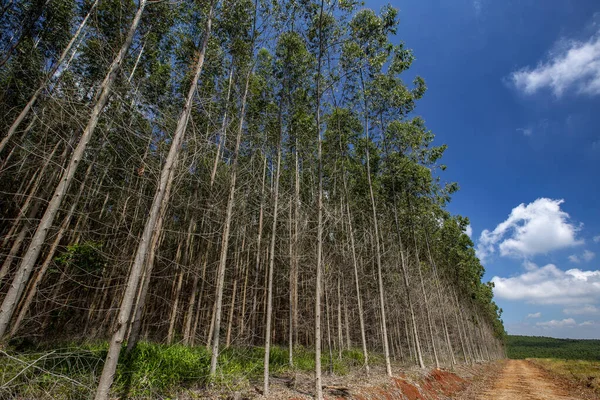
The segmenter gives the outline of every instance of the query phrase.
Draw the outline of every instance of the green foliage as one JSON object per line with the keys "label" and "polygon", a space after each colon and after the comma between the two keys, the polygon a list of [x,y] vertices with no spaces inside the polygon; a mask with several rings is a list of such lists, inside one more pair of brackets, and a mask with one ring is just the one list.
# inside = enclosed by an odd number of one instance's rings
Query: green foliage
{"label": "green foliage", "polygon": [[512,359],[539,358],[551,358],[571,360],[600,360],[600,340],[559,339],[546,337],[529,336],[507,335],[507,356]]}
{"label": "green foliage", "polygon": [[72,268],[76,268],[86,272],[92,272],[101,270],[105,264],[105,260],[101,250],[103,245],[99,242],[88,241],[83,243],[78,243],[67,246],[66,250],[53,260],[61,266]]}

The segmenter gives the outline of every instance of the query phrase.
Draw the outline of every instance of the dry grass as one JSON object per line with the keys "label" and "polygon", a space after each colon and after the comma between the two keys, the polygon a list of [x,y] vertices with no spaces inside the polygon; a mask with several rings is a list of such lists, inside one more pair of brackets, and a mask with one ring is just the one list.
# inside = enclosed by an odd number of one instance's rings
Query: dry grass
{"label": "dry grass", "polygon": [[573,360],[553,359],[550,358],[546,359],[528,359],[543,368],[554,373],[592,389],[598,394],[600,394],[600,361]]}

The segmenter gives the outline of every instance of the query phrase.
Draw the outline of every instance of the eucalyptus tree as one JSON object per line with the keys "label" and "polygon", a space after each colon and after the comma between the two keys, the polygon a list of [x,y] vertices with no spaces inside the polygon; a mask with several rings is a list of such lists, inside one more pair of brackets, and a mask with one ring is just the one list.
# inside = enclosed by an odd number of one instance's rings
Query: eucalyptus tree
{"label": "eucalyptus tree", "polygon": [[326,43],[326,39],[324,33],[325,28],[324,11],[324,0],[321,0],[319,8],[313,7],[314,11],[313,21],[316,26],[312,35],[314,44],[316,48],[316,58],[317,60],[315,92],[315,120],[317,135],[317,143],[318,187],[316,203],[318,216],[317,223],[317,246],[315,292],[315,334],[314,338],[315,356],[315,397],[319,400],[323,399],[321,363],[321,342],[322,338],[321,327],[321,314],[322,310],[321,303],[322,292],[323,258],[323,192],[322,141],[321,123],[322,77],[323,74],[322,67]]}
{"label": "eucalyptus tree", "polygon": [[289,155],[294,157],[288,161],[293,165],[294,173],[290,182],[293,186],[292,192],[294,193],[290,206],[294,208],[293,218],[293,229],[290,235],[290,262],[289,285],[290,304],[289,315],[289,335],[288,340],[290,364],[293,365],[293,351],[294,343],[297,339],[298,319],[298,291],[299,221],[301,209],[300,194],[300,157],[299,153],[300,135],[305,135],[312,130],[312,126],[305,126],[306,89],[305,83],[309,76],[314,60],[307,48],[307,44],[299,33],[295,31],[287,31],[280,35],[276,44],[276,57],[274,75],[280,83],[280,89],[278,94],[281,117],[281,130],[285,127],[288,141]]}
{"label": "eucalyptus tree", "polygon": [[245,36],[239,43],[239,55],[234,58],[240,63],[239,71],[243,71],[240,75],[241,96],[239,116],[234,148],[231,158],[229,188],[226,209],[226,214],[222,234],[218,268],[217,273],[215,309],[213,320],[214,324],[212,338],[210,338],[211,344],[211,354],[210,375],[214,377],[216,373],[219,351],[220,329],[222,310],[223,291],[228,250],[235,197],[239,155],[240,147],[244,130],[244,122],[250,82],[253,71],[253,55],[257,32],[256,28],[258,7],[258,3],[252,4],[249,0],[241,4],[247,11],[245,20],[240,22],[244,29]]}
{"label": "eucalyptus tree", "polygon": [[365,168],[371,208],[374,234],[379,296],[379,304],[382,322],[382,340],[387,374],[391,376],[392,372],[391,367],[389,345],[385,307],[385,297],[383,279],[383,271],[379,221],[371,156],[371,142],[372,138],[370,113],[371,109],[370,88],[370,83],[381,71],[390,55],[390,45],[388,41],[388,34],[395,33],[397,9],[387,6],[382,11],[382,16],[377,16],[372,10],[364,9],[358,12],[350,22],[350,40],[344,45],[343,62],[346,68],[358,69],[356,73],[349,76],[349,85],[353,85],[353,95],[351,100],[360,105],[364,121],[365,155]]}
{"label": "eucalyptus tree", "polygon": [[369,357],[366,340],[363,301],[361,293],[358,260],[355,238],[355,230],[350,203],[351,203],[348,186],[348,175],[347,171],[352,168],[353,162],[356,162],[350,149],[362,132],[362,125],[359,119],[351,110],[339,108],[335,108],[327,118],[326,145],[327,148],[326,153],[331,156],[337,167],[339,167],[343,186],[342,191],[342,204],[344,204],[342,212],[347,220],[346,228],[350,243],[349,243],[353,269],[354,280],[361,339],[365,370],[369,374]]}
{"label": "eucalyptus tree", "polygon": [[204,62],[205,55],[212,27],[212,22],[216,0],[212,0],[208,6],[205,29],[197,55],[197,60],[193,68],[193,76],[185,103],[178,120],[166,161],[161,171],[159,186],[156,191],[147,221],[137,249],[134,261],[130,271],[126,289],[124,293],[119,313],[117,329],[112,336],[109,349],[96,394],[96,400],[102,400],[108,398],[110,388],[112,384],[121,348],[127,329],[127,324],[130,318],[134,300],[142,273],[142,268],[148,252],[150,242],[160,214],[163,213],[168,204],[169,192],[168,188],[172,183],[174,177],[173,173],[186,132],[198,83]]}

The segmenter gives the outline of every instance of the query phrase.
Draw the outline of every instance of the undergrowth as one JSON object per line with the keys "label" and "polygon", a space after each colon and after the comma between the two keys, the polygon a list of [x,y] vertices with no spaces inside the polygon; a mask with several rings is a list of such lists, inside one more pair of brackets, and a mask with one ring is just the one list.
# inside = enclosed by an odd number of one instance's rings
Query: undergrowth
{"label": "undergrowth", "polygon": [[[259,347],[231,347],[220,352],[217,374],[209,379],[210,353],[204,346],[163,345],[141,341],[130,354],[121,354],[112,391],[121,398],[168,398],[184,392],[198,392],[209,385],[234,390],[246,387],[252,382],[262,380],[264,349]],[[107,352],[108,346],[107,342],[66,343],[60,346],[28,343],[16,345],[0,351],[0,399],[56,399],[75,400],[92,398]],[[313,372],[315,363],[313,351],[300,347],[294,349],[294,368],[288,366],[288,348],[272,347],[270,355],[270,371],[272,375],[284,374],[296,371]],[[348,350],[343,352],[341,360],[334,354],[332,369],[335,374],[342,375],[363,365],[364,360],[361,350]],[[325,353],[322,358],[323,369],[330,369],[329,356]],[[381,362],[381,356],[370,355],[370,363]]]}

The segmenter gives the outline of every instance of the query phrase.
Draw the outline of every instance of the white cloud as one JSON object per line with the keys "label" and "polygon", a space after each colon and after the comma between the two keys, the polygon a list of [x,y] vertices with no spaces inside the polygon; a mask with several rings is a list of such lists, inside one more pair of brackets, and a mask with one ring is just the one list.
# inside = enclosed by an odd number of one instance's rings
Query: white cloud
{"label": "white cloud", "polygon": [[530,128],[517,128],[518,133],[519,132],[523,132],[521,133],[526,136],[531,136],[533,132],[534,131]]}
{"label": "white cloud", "polygon": [[542,316],[541,312],[536,312],[538,313],[534,313],[528,314],[527,318],[532,318],[530,319],[539,318]]}
{"label": "white cloud", "polygon": [[583,305],[585,306],[567,308],[563,309],[563,313],[564,313],[568,315],[591,315],[600,314],[600,308],[597,307],[593,305]]}
{"label": "white cloud", "polygon": [[594,326],[598,324],[598,322],[597,321],[587,320],[589,321],[585,321],[577,325],[584,327],[589,326]]}
{"label": "white cloud", "polygon": [[549,56],[547,61],[541,62],[534,68],[527,67],[512,73],[510,77],[511,81],[518,89],[527,94],[532,94],[544,88],[549,88],[559,98],[566,90],[571,89],[578,93],[593,95],[600,95],[600,32],[584,42],[573,40],[563,40],[559,42],[561,48],[557,51],[552,52]]}
{"label": "white cloud", "polygon": [[579,269],[571,269],[564,271],[551,264],[541,267],[535,267],[531,265],[528,271],[514,277],[506,278],[495,276],[491,280],[495,284],[494,293],[498,298],[509,300],[518,300],[536,304],[558,304],[565,305],[592,304],[600,300],[600,270],[592,271],[583,271]]}
{"label": "white cloud", "polygon": [[595,236],[593,237],[593,241],[596,243],[600,243],[600,235]]}
{"label": "white cloud", "polygon": [[594,259],[596,255],[594,252],[585,249],[581,256],[579,256],[575,254],[568,256],[569,261],[573,263],[579,263],[583,261],[588,262]]}
{"label": "white cloud", "polygon": [[466,226],[465,231],[466,235],[470,238],[472,237],[472,231],[473,233],[472,228],[470,224]]}
{"label": "white cloud", "polygon": [[525,260],[523,263],[523,267],[528,271],[532,271],[538,269],[538,265],[528,260]]}
{"label": "white cloud", "polygon": [[595,258],[595,253],[591,251],[587,250],[585,250],[583,254],[583,259],[588,262]]}
{"label": "white cloud", "polygon": [[576,325],[576,321],[572,318],[567,318],[569,319],[557,320],[552,320],[544,322],[540,322],[536,323],[536,325],[541,327],[556,328],[563,327],[572,326]]}
{"label": "white cloud", "polygon": [[513,209],[507,219],[496,227],[493,231],[485,230],[480,235],[477,248],[477,256],[482,260],[499,249],[502,256],[527,257],[539,254],[544,254],[554,250],[575,246],[584,243],[576,238],[577,228],[569,222],[569,214],[561,210],[560,205],[565,201],[545,198],[540,198],[529,204],[521,204]]}

